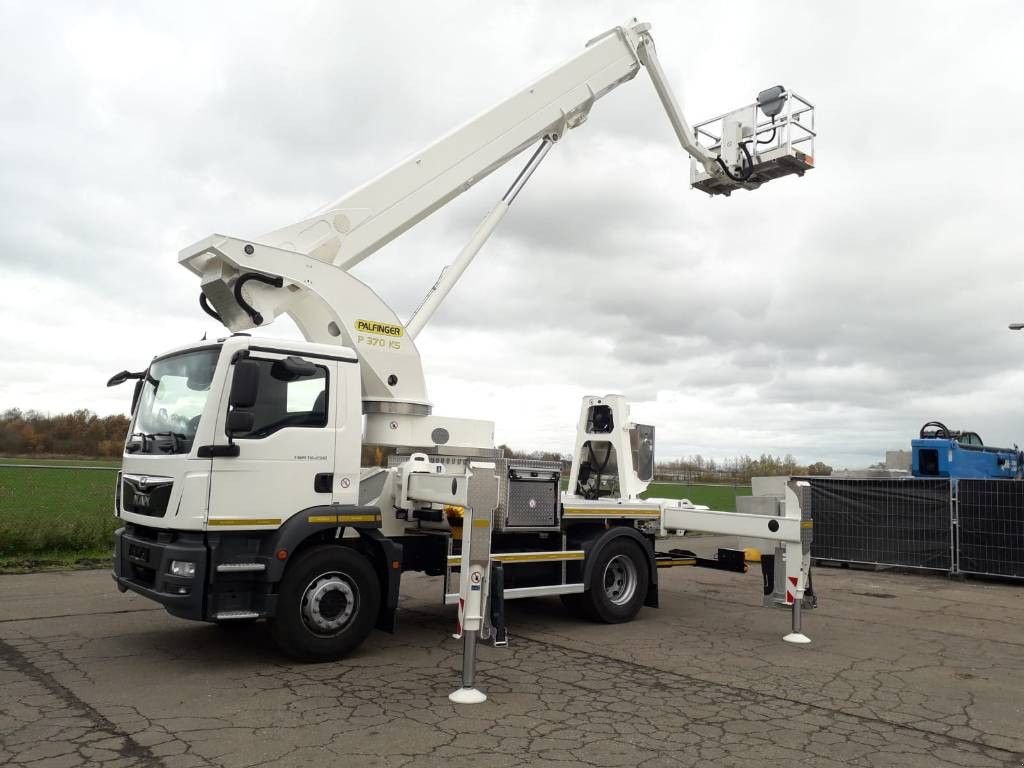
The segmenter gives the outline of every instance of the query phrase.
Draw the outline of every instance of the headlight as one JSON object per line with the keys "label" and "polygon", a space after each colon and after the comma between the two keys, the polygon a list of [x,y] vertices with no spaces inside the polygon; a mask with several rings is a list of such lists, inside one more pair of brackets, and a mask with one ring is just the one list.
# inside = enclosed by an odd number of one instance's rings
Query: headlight
{"label": "headlight", "polygon": [[195,563],[190,561],[181,561],[173,560],[170,565],[170,574],[178,577],[191,578],[195,576]]}

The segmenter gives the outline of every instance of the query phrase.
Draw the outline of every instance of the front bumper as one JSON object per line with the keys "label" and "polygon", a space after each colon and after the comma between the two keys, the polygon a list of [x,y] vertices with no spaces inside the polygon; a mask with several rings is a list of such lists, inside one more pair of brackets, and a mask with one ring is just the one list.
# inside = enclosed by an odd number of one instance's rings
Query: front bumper
{"label": "front bumper", "polygon": [[[207,580],[208,550],[202,533],[162,532],[156,535],[151,531],[132,526],[127,526],[117,530],[114,535],[113,577],[120,589],[131,590],[163,605],[169,613],[178,617],[197,620],[206,620],[204,588]],[[170,575],[170,564],[174,560],[195,562],[195,573],[191,579]]]}

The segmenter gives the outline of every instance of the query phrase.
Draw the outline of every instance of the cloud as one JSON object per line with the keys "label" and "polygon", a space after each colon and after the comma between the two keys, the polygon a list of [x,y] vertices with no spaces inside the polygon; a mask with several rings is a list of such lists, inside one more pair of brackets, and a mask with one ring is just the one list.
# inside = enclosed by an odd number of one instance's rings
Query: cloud
{"label": "cloud", "polygon": [[[804,178],[779,180],[755,192],[713,199],[688,189],[689,168],[644,73],[594,106],[589,120],[558,143],[419,341],[436,411],[496,420],[498,440],[525,447],[570,449],[579,397],[618,390],[635,399],[634,418],[657,424],[660,455],[780,452],[852,466],[877,461],[886,447],[904,447],[920,423],[936,417],[1001,444],[1020,438],[1024,421],[1011,406],[1024,341],[1004,328],[1020,318],[1021,167],[1015,131],[1024,116],[1022,79],[1008,75],[1024,22],[1013,3],[989,4],[965,15],[961,6],[889,4],[882,25],[872,9],[785,2],[736,5],[730,22],[717,8],[651,2],[646,10],[665,68],[691,120],[722,113],[778,81],[819,103],[818,168]],[[219,331],[197,307],[198,284],[175,263],[177,250],[214,231],[253,237],[299,219],[506,96],[621,20],[614,4],[484,6],[387,3],[372,5],[152,4],[119,7],[7,5],[0,35],[0,211],[0,255],[5,287],[0,326],[5,361],[0,406],[121,411],[129,398],[102,386],[112,371],[139,365],[164,348]],[[406,317],[513,178],[524,156],[384,248],[354,271]],[[280,322],[266,332],[297,333]]]}

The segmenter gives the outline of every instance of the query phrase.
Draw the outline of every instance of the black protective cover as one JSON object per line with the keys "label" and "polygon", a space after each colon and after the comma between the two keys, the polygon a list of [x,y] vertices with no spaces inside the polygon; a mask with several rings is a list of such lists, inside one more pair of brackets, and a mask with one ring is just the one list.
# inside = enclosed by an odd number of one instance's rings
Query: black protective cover
{"label": "black protective cover", "polygon": [[951,482],[946,479],[841,479],[806,477],[811,484],[811,511],[815,531],[810,551],[814,558],[839,561],[925,568],[950,571],[952,565]]}

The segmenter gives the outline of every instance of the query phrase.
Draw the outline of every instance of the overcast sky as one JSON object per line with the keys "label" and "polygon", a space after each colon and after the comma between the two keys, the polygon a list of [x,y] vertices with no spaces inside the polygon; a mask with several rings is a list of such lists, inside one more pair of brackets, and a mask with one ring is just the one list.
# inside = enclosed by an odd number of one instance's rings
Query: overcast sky
{"label": "overcast sky", "polygon": [[[1018,3],[882,3],[596,3],[133,3],[0,3],[0,286],[0,408],[124,412],[131,392],[103,386],[114,371],[138,368],[162,349],[223,331],[197,307],[198,281],[176,263],[177,250],[215,231],[249,238],[290,223],[374,176],[573,54],[590,38],[634,15],[652,23],[662,63],[692,122],[750,103],[759,90],[780,83],[816,102],[819,134],[814,172],[720,199],[689,189],[689,168],[644,72],[596,105],[587,123],[560,142],[419,340],[435,413],[494,419],[499,443],[570,451],[580,396],[621,391],[634,401],[633,420],[657,424],[659,457],[777,452],[852,467],[878,461],[886,448],[906,447],[922,422],[933,419],[978,431],[990,445],[1024,441],[1024,416],[1017,398],[1024,387],[1024,337],[1005,328],[1024,317],[1021,259],[1024,11]],[[406,317],[517,172],[517,160],[358,266],[356,273]],[[297,333],[279,321],[267,335]]]}

